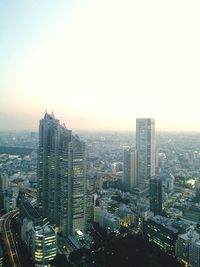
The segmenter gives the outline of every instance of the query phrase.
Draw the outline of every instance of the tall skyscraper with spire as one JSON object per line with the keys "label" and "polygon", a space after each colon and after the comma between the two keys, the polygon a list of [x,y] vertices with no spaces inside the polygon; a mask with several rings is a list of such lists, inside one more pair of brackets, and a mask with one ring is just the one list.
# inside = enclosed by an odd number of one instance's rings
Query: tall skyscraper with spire
{"label": "tall skyscraper with spire", "polygon": [[55,118],[53,112],[51,115],[46,112],[44,118],[40,120],[39,131],[38,165],[38,192],[37,201],[41,212],[43,216],[48,218],[50,222],[57,225],[60,229],[64,236],[73,235],[78,230],[85,232],[85,195],[86,181],[85,158],[85,144],[76,136],[72,135],[72,131],[67,129],[65,125],[61,125],[59,121]]}
{"label": "tall skyscraper with spire", "polygon": [[138,183],[142,186],[146,185],[149,183],[149,179],[154,176],[155,176],[156,168],[156,155],[155,134],[155,120],[151,118],[139,118],[137,119],[136,120],[136,139],[137,161],[137,173]]}

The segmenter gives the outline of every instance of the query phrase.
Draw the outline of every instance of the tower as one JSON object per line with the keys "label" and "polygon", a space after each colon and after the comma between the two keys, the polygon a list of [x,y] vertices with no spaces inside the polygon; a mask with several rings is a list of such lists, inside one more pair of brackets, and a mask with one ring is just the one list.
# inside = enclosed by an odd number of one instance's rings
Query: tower
{"label": "tower", "polygon": [[84,232],[85,228],[85,188],[86,184],[85,161],[85,144],[76,136],[72,136],[72,131],[67,129],[65,125],[61,125],[57,119],[55,119],[54,114],[45,113],[44,118],[40,120],[39,131],[38,165],[37,171],[38,181],[38,193],[37,200],[42,216],[48,218],[51,223],[55,223],[60,229],[64,235],[73,235],[77,229]]}
{"label": "tower", "polygon": [[34,259],[36,267],[48,266],[49,261],[53,260],[55,257],[57,253],[57,239],[56,234],[54,230],[51,226],[47,225],[42,227],[37,226],[32,228],[32,258]]}
{"label": "tower", "polygon": [[144,186],[149,183],[149,179],[154,176],[155,176],[156,164],[156,158],[155,137],[155,120],[151,118],[139,118],[137,119],[136,120],[136,139],[137,161],[137,171],[138,183],[142,186]]}
{"label": "tower", "polygon": [[150,179],[150,209],[154,214],[155,215],[161,215],[162,213],[162,182],[160,177],[154,177]]}
{"label": "tower", "polygon": [[137,184],[137,154],[135,149],[133,148],[129,148],[124,150],[124,166],[123,181],[125,189],[130,190],[132,190]]}

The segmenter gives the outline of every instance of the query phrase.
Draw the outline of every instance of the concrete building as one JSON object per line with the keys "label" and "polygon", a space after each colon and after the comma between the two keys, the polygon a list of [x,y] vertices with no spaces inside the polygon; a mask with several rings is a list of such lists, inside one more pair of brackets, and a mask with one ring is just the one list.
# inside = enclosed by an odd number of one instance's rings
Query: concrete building
{"label": "concrete building", "polygon": [[120,218],[108,212],[104,209],[101,207],[95,207],[94,216],[94,222],[98,223],[100,227],[106,230],[114,231],[118,231],[120,228]]}
{"label": "concrete building", "polygon": [[137,154],[135,149],[133,148],[129,148],[124,150],[124,161],[123,176],[123,180],[124,188],[127,190],[132,190],[135,186],[136,188],[137,182]]}
{"label": "concrete building", "polygon": [[15,187],[11,187],[6,190],[6,193],[4,197],[4,209],[7,213],[8,212],[16,208],[17,206],[17,200],[19,193],[19,188]]}
{"label": "concrete building", "polygon": [[151,177],[155,176],[156,172],[156,153],[155,126],[155,120],[151,118],[139,118],[137,119],[136,120],[136,139],[137,161],[137,172],[138,182],[142,187],[148,184]]}
{"label": "concrete building", "polygon": [[189,256],[190,246],[195,244],[199,239],[199,235],[192,227],[188,232],[183,234],[179,235],[177,240],[176,243],[175,250],[175,254],[181,261],[187,265],[189,265]]}
{"label": "concrete building", "polygon": [[0,173],[0,211],[4,209],[4,200],[7,188],[8,188],[8,176],[6,174],[2,173],[1,175]]}
{"label": "concrete building", "polygon": [[43,227],[33,227],[32,230],[32,257],[35,263],[35,267],[41,267],[48,266],[49,261],[53,260],[55,257],[57,253],[57,241],[56,234],[52,227],[48,225],[47,225]]}
{"label": "concrete building", "polygon": [[4,191],[7,190],[8,186],[8,178],[7,174],[0,174],[0,191]]}
{"label": "concrete building", "polygon": [[196,243],[190,245],[189,252],[189,263],[191,267],[200,267],[200,241],[199,241],[195,242]]}
{"label": "concrete building", "polygon": [[47,217],[50,222],[57,225],[64,236],[73,235],[77,229],[85,233],[85,212],[86,202],[85,198],[86,184],[85,155],[85,144],[80,140],[78,136],[73,136],[71,130],[68,130],[65,125],[61,125],[57,119],[53,116],[55,115],[46,113],[43,119],[40,120],[39,133],[38,164],[38,194],[37,199],[40,210],[43,217]]}

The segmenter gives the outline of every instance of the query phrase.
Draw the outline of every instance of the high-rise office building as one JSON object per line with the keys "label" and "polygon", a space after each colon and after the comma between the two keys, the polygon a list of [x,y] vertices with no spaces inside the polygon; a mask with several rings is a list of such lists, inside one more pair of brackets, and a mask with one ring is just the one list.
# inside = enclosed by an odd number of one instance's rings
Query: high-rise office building
{"label": "high-rise office building", "polygon": [[160,177],[154,177],[150,179],[149,189],[150,201],[150,209],[154,214],[155,215],[161,215],[162,213],[162,182]]}
{"label": "high-rise office building", "polygon": [[2,174],[4,173],[0,174],[0,191],[5,191],[8,187],[8,178],[7,174]]}
{"label": "high-rise office building", "polygon": [[80,140],[78,136],[73,136],[71,130],[68,130],[65,126],[60,124],[59,120],[55,119],[54,115],[46,113],[43,119],[40,120],[39,133],[38,164],[38,205],[43,216],[48,218],[51,223],[55,223],[60,229],[64,236],[74,234],[76,230],[85,231],[85,192],[86,182],[85,159],[85,144]]}
{"label": "high-rise office building", "polygon": [[4,209],[4,204],[5,194],[6,189],[7,191],[8,185],[8,178],[7,174],[1,173],[0,174],[0,211]]}
{"label": "high-rise office building", "polygon": [[138,183],[142,186],[143,186],[149,183],[149,179],[153,176],[155,176],[156,168],[156,157],[155,136],[155,120],[151,118],[139,118],[137,119],[136,120],[136,139],[137,161],[137,171]]}
{"label": "high-rise office building", "polygon": [[137,184],[137,154],[135,149],[133,148],[129,148],[124,150],[124,164],[123,179],[123,183],[126,190],[132,190]]}

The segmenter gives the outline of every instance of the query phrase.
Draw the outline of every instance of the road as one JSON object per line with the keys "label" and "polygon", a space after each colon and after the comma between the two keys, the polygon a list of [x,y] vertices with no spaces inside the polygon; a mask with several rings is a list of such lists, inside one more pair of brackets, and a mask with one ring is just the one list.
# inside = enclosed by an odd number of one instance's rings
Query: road
{"label": "road", "polygon": [[2,233],[5,244],[7,248],[8,254],[11,261],[12,267],[20,267],[21,265],[20,261],[19,260],[18,252],[16,248],[13,236],[11,229],[11,223],[12,219],[19,215],[19,209],[15,209],[15,210],[9,212],[5,214],[1,217],[0,224],[0,229]]}

